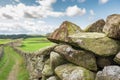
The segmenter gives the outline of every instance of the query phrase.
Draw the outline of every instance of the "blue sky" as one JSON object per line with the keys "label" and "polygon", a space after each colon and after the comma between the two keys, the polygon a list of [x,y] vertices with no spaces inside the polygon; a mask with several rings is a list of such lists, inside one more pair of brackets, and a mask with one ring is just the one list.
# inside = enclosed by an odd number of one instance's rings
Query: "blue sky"
{"label": "blue sky", "polygon": [[64,21],[70,21],[78,25],[83,29],[88,25],[100,19],[106,19],[107,16],[113,14],[120,14],[120,0],[0,0],[0,34],[45,34],[53,31],[60,26],[60,24]]}

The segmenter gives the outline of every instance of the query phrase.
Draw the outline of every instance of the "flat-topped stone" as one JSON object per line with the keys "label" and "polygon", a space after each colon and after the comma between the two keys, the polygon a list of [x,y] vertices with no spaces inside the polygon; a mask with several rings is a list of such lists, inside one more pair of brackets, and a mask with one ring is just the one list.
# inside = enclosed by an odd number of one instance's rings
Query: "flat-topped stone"
{"label": "flat-topped stone", "polygon": [[62,56],[68,61],[72,63],[85,68],[89,70],[96,71],[97,71],[96,58],[95,57],[91,52],[83,50],[76,50],[71,47],[72,46],[66,45],[62,45],[55,47],[55,49],[54,50],[60,54]]}
{"label": "flat-topped stone", "polygon": [[92,32],[88,32],[84,33],[86,32],[82,33],[83,32],[75,34],[69,36],[69,37],[76,38],[101,38],[107,36],[105,34],[101,33],[94,32],[90,33]]}
{"label": "flat-topped stone", "polygon": [[63,80],[95,80],[95,74],[92,72],[82,67],[76,66],[72,64],[63,64],[65,65],[58,66],[55,70],[55,72],[60,79]]}
{"label": "flat-topped stone", "polygon": [[67,43],[71,43],[69,44],[72,45],[76,47],[82,48],[90,51],[98,55],[103,56],[108,56],[117,54],[120,48],[119,44],[120,46],[120,43],[117,41],[112,39],[105,36],[105,34],[101,33],[79,33],[75,34],[68,37],[72,40],[71,41]]}

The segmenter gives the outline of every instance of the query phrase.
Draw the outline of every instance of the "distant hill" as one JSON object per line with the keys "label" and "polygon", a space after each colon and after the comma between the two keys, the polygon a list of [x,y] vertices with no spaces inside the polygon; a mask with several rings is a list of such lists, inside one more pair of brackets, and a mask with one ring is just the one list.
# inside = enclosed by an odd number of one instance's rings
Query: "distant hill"
{"label": "distant hill", "polygon": [[21,34],[16,34],[14,35],[0,35],[0,39],[12,39],[25,38],[32,38],[35,37],[33,38],[38,37],[47,37],[43,35],[33,35]]}

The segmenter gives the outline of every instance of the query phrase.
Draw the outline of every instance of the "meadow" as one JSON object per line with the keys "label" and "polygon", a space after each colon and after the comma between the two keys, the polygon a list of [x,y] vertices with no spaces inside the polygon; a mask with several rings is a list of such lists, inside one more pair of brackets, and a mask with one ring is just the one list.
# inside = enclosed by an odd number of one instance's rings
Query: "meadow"
{"label": "meadow", "polygon": [[0,44],[5,44],[13,40],[9,39],[0,39]]}
{"label": "meadow", "polygon": [[41,37],[42,38],[28,38],[23,40],[22,43],[22,44],[19,48],[25,51],[32,51],[30,52],[36,51],[44,47],[48,46],[53,45],[53,43],[49,41],[45,38]]}

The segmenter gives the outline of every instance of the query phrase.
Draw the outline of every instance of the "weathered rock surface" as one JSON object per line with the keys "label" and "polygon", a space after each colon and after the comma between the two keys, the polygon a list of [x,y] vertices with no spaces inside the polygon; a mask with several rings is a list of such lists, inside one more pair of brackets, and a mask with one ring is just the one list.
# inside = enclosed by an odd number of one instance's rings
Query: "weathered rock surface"
{"label": "weathered rock surface", "polygon": [[76,50],[71,47],[72,46],[65,45],[61,45],[54,48],[56,49],[53,49],[57,52],[70,62],[71,62],[77,65],[81,66],[90,70],[96,71],[97,69],[96,60],[94,55],[90,52],[82,50]]}
{"label": "weathered rock surface", "polygon": [[114,61],[120,65],[120,52],[115,56]]}
{"label": "weathered rock surface", "polygon": [[117,54],[120,48],[119,44],[120,44],[119,42],[109,38],[104,35],[106,34],[101,33],[97,33],[93,32],[95,33],[78,33],[68,37],[73,40],[70,42],[70,43],[75,46],[78,47],[91,51],[96,54],[102,56],[108,56]]}
{"label": "weathered rock surface", "polygon": [[[54,32],[48,37],[49,40],[56,43],[60,44],[56,45],[42,49],[39,50],[35,52],[26,52],[19,49],[16,44],[20,44],[20,42],[19,41],[15,42],[14,41],[5,45],[1,45],[1,46],[5,46],[9,45],[18,53],[22,56],[24,57],[27,68],[29,70],[30,76],[30,80],[120,80],[120,53],[118,53],[120,50],[120,41],[116,39],[120,39],[120,22],[119,15],[113,14],[115,15],[112,15],[107,18],[107,22],[104,28],[107,28],[103,31],[108,35],[106,35],[103,33],[99,33],[97,32],[102,32],[102,29],[105,22],[102,20],[100,20],[92,24],[88,29],[89,32],[84,32],[76,25],[70,22],[66,21]],[[0,57],[2,57],[3,52],[4,54],[3,48],[0,47]],[[117,64],[116,65],[116,66],[113,65]],[[114,39],[111,38],[116,38]],[[101,71],[98,70],[103,70]],[[96,75],[97,72],[97,77]]]}
{"label": "weathered rock surface", "polygon": [[61,80],[57,78],[59,77],[56,76],[52,76],[47,79],[45,80]]}
{"label": "weathered rock surface", "polygon": [[63,22],[61,26],[52,33],[48,38],[49,40],[57,43],[64,41],[64,42],[68,42],[69,40],[68,36],[79,32],[82,32],[81,28],[78,26],[70,22],[66,21],[64,22]]}
{"label": "weathered rock surface", "polygon": [[92,72],[82,67],[77,66],[70,64],[63,64],[65,65],[58,66],[55,70],[55,72],[57,75],[61,80],[94,80],[95,78],[95,74]]}
{"label": "weathered rock surface", "polygon": [[28,57],[30,58],[26,57],[27,68],[30,74],[30,79],[32,80],[37,79],[42,77],[42,72],[44,65],[44,56],[42,55],[43,56],[38,56]]}
{"label": "weathered rock surface", "polygon": [[101,71],[98,72],[96,76],[96,79],[94,80],[120,80],[120,67],[118,66],[108,66],[106,67]]}
{"label": "weathered rock surface", "polygon": [[53,71],[50,65],[50,60],[48,59],[45,63],[44,67],[42,71],[42,74],[45,76],[52,76],[53,75]]}
{"label": "weathered rock surface", "polygon": [[67,62],[66,61],[62,56],[55,52],[51,52],[50,55],[50,65],[53,70],[58,66],[63,64]]}
{"label": "weathered rock surface", "polygon": [[105,32],[107,36],[112,38],[119,39],[120,39],[120,14],[114,14],[109,16],[108,15],[106,23],[103,29],[103,32]]}
{"label": "weathered rock surface", "polygon": [[92,24],[88,26],[85,30],[85,32],[103,32],[103,28],[105,24],[105,21],[102,19],[99,20]]}
{"label": "weathered rock surface", "polygon": [[[38,51],[33,53],[34,55],[31,57],[29,58],[31,59],[27,58],[27,57],[26,55],[27,63],[28,69],[30,72],[31,78],[32,76],[31,80],[34,79],[36,79],[42,77],[42,73],[43,74],[46,76],[52,75],[52,71],[49,64],[49,61],[45,61],[49,59],[50,53],[54,48],[56,45],[51,45],[53,46],[49,46],[42,49]],[[47,72],[48,71],[50,72]]]}

